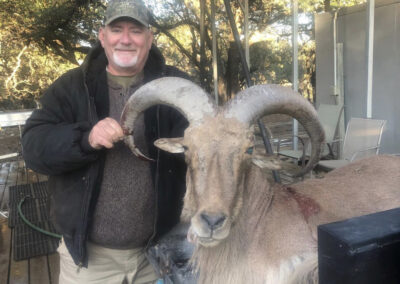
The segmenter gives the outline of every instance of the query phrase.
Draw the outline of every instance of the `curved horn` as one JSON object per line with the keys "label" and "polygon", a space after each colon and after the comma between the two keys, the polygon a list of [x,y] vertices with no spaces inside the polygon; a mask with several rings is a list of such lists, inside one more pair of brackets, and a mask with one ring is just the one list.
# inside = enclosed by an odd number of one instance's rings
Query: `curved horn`
{"label": "curved horn", "polygon": [[317,113],[312,105],[304,98],[296,92],[289,88],[277,85],[257,85],[241,91],[225,108],[225,117],[234,117],[243,123],[253,124],[258,119],[266,115],[273,114],[286,114],[298,120],[310,137],[312,150],[309,161],[305,167],[292,175],[296,176],[303,175],[312,169],[318,163],[321,151],[321,145],[325,138],[324,131],[317,117]]}
{"label": "curved horn", "polygon": [[154,80],[140,87],[129,99],[123,109],[120,122],[126,136],[124,139],[125,143],[129,146],[133,153],[140,158],[147,160],[152,160],[145,156],[135,145],[133,135],[133,128],[138,115],[146,109],[157,104],[164,104],[176,108],[188,120],[191,125],[195,125],[200,124],[205,116],[210,115],[215,115],[217,111],[216,106],[205,91],[191,81],[182,78],[174,77],[166,77]]}

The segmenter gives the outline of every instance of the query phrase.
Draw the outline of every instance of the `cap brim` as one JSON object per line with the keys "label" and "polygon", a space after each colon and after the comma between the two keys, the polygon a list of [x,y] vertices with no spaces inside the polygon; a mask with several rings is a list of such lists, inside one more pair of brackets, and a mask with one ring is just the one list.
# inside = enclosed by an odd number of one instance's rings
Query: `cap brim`
{"label": "cap brim", "polygon": [[117,15],[119,16],[115,16],[110,18],[105,21],[105,25],[109,25],[110,24],[114,21],[120,18],[128,18],[136,21],[142,24],[143,26],[148,27],[149,27],[149,24],[146,22],[140,19],[135,18],[130,15]]}

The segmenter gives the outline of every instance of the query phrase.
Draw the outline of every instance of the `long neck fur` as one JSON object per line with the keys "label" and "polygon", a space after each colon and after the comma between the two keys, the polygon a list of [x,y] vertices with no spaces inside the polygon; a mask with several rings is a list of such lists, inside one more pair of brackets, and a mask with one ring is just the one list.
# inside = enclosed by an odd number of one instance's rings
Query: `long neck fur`
{"label": "long neck fur", "polygon": [[246,173],[244,184],[243,205],[238,217],[231,229],[231,233],[222,243],[215,247],[210,248],[200,247],[196,248],[194,255],[192,260],[199,271],[199,283],[205,283],[209,284],[214,283],[263,283],[251,268],[251,257],[249,254],[249,247],[251,243],[258,243],[257,234],[254,234],[257,228],[262,227],[262,223],[268,211],[272,198],[272,192],[266,178],[258,178],[254,176],[261,174],[250,170]]}

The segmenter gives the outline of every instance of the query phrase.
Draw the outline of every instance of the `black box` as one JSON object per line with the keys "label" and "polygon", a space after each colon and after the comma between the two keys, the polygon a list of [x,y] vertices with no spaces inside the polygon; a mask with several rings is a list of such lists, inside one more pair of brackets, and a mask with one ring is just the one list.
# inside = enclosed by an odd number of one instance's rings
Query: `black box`
{"label": "black box", "polygon": [[354,218],[338,222],[318,226],[318,250],[319,272],[319,284],[325,284],[335,283],[348,284],[383,284],[400,283],[400,208],[399,208]]}

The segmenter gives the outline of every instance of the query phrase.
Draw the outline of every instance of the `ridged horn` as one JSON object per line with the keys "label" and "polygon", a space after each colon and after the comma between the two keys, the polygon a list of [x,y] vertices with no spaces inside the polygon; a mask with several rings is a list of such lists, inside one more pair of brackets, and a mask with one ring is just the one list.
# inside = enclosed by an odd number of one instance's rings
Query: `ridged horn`
{"label": "ridged horn", "polygon": [[209,115],[213,116],[217,113],[217,108],[207,93],[194,83],[186,79],[175,77],[166,77],[154,80],[140,87],[128,100],[122,112],[120,123],[124,131],[125,136],[124,140],[134,154],[140,158],[146,160],[152,160],[144,155],[135,145],[133,134],[135,121],[141,112],[154,105],[161,104],[167,105],[176,109],[188,120],[191,125],[197,125],[202,123],[204,117]]}
{"label": "ridged horn", "polygon": [[272,114],[286,114],[296,119],[304,128],[310,137],[312,150],[310,158],[306,166],[299,171],[293,174],[293,176],[300,176],[310,171],[318,163],[321,151],[321,146],[325,138],[324,131],[317,117],[317,113],[312,105],[304,98],[296,92],[289,88],[277,85],[257,85],[244,90],[237,94],[235,98],[227,104],[224,110],[226,117],[234,117],[243,123],[251,124],[261,117]]}

